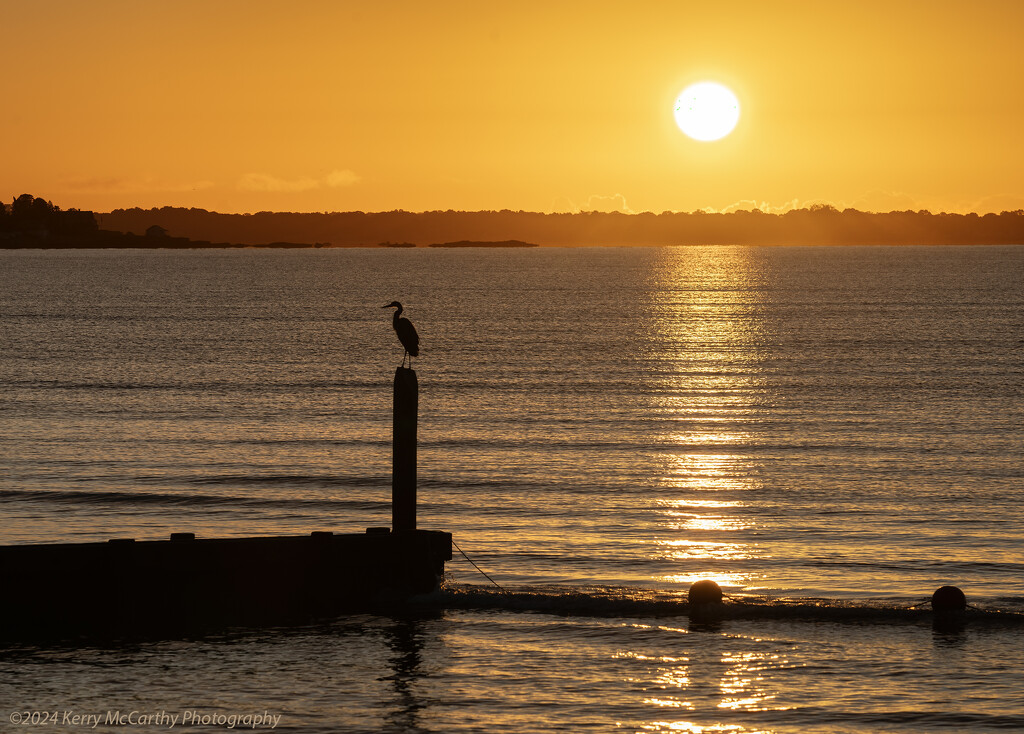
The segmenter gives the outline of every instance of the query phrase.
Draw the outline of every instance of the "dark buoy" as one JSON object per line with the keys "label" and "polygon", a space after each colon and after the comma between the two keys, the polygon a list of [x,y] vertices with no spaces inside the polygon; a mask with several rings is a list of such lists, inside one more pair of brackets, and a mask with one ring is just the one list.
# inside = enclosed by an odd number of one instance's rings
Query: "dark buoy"
{"label": "dark buoy", "polygon": [[721,603],[723,596],[721,589],[717,583],[711,580],[706,579],[698,581],[691,585],[688,594],[688,600],[690,604],[698,604]]}
{"label": "dark buoy", "polygon": [[941,587],[934,592],[931,599],[931,603],[933,611],[938,612],[954,612],[966,610],[967,604],[966,598],[964,592],[957,587],[948,585]]}

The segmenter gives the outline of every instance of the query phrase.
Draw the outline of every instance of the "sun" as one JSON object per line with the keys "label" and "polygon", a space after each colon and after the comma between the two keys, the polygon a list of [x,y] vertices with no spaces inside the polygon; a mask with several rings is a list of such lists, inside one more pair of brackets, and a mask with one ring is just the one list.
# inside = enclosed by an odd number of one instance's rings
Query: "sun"
{"label": "sun", "polygon": [[738,98],[726,87],[715,82],[706,81],[694,84],[684,89],[676,99],[674,115],[678,126],[687,136],[700,141],[711,141],[720,139],[729,134],[735,127],[739,119],[740,110]]}

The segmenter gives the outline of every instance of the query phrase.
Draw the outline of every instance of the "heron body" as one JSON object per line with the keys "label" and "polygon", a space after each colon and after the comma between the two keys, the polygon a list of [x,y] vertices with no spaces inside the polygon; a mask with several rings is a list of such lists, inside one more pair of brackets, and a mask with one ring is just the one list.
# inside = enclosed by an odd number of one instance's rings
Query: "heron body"
{"label": "heron body", "polygon": [[407,318],[401,317],[403,307],[400,302],[395,301],[382,307],[383,308],[396,308],[393,317],[393,327],[396,334],[405,351],[405,355],[403,358],[403,367],[405,363],[405,357],[414,357],[418,356],[419,348],[419,338],[414,326]]}

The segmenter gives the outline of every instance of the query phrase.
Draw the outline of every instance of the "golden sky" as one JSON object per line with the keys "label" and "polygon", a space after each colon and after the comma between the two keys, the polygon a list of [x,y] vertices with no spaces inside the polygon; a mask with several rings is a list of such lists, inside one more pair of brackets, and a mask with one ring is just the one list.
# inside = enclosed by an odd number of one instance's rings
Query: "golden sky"
{"label": "golden sky", "polygon": [[[686,211],[752,205],[783,208],[817,202],[874,210],[997,211],[1024,207],[1024,1],[924,2],[556,2],[343,2],[339,0],[0,0],[0,60],[4,103],[0,121],[0,198],[31,192],[62,206],[106,211],[116,207],[193,206],[226,212],[466,209]],[[673,102],[685,85],[711,79],[729,86],[740,99],[741,119],[734,133],[717,142],[690,141],[674,124]]]}

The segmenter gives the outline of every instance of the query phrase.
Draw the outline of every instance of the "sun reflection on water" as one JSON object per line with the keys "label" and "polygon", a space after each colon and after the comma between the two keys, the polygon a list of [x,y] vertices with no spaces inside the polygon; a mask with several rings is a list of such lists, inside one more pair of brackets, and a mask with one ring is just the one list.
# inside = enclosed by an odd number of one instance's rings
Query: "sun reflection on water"
{"label": "sun reflection on water", "polygon": [[[681,453],[668,457],[665,468],[665,474],[661,480],[663,486],[706,492],[734,489],[750,489],[749,476],[744,470],[744,457],[737,454],[713,453]],[[692,447],[695,441],[704,441],[704,447],[725,441],[719,436],[702,435],[697,437],[691,434],[673,436],[670,440],[672,445],[680,447]],[[742,435],[736,434],[729,439],[736,442],[742,439]]]}
{"label": "sun reflection on water", "polygon": [[687,513],[669,512],[666,516],[685,518],[684,520],[671,522],[669,526],[674,529],[687,530],[707,530],[730,531],[746,529],[752,527],[752,523],[739,518],[727,516],[712,516],[696,513]]}
{"label": "sun reflection on water", "polygon": [[712,725],[700,725],[694,722],[681,721],[677,722],[653,722],[643,726],[643,730],[657,732],[678,732],[686,734],[727,734],[731,733],[754,734],[768,734],[769,730],[753,730],[737,725],[716,724]]}
{"label": "sun reflection on water", "polygon": [[756,466],[745,448],[755,444],[751,432],[766,394],[761,355],[761,292],[758,270],[748,249],[688,249],[667,251],[657,277],[647,361],[652,369],[650,391],[651,410],[662,433],[656,441],[667,449],[660,455],[662,470],[656,481],[662,490],[652,503],[661,516],[662,536],[652,539],[653,554],[679,568],[657,577],[662,583],[687,584],[705,577],[731,587],[743,587],[753,580],[752,574],[738,569],[761,553],[747,538],[756,527],[752,494],[758,487]]}
{"label": "sun reflection on water", "polygon": [[755,711],[784,710],[790,708],[770,703],[778,697],[769,691],[765,683],[764,671],[771,669],[779,669],[790,664],[788,659],[776,652],[746,652],[742,653],[727,653],[722,656],[721,662],[729,667],[723,675],[719,686],[722,697],[718,709]]}
{"label": "sun reflection on water", "polygon": [[[758,543],[760,479],[757,428],[764,406],[772,404],[765,368],[762,299],[765,290],[753,251],[742,248],[703,249],[690,248],[666,252],[653,306],[648,361],[651,375],[648,393],[653,426],[657,426],[657,491],[650,504],[658,519],[650,553],[665,566],[657,582],[685,586],[702,579],[712,579],[728,591],[750,586],[760,578],[753,570],[766,553]],[[777,651],[735,653],[716,648],[704,655],[654,660],[644,683],[645,704],[657,711],[642,729],[659,732],[749,732],[758,730],[713,720],[699,723],[696,702],[712,697],[718,712],[772,710],[774,695],[765,684],[766,670],[786,664]],[[676,720],[675,712],[689,712],[686,719]]]}
{"label": "sun reflection on water", "polygon": [[742,559],[749,557],[745,545],[705,541],[675,540],[669,541],[659,541],[659,544],[668,549],[668,553],[676,560],[681,560],[692,558]]}
{"label": "sun reflection on water", "polygon": [[[634,653],[621,653],[615,657],[627,657],[653,664],[649,676],[643,679],[631,679],[630,683],[639,684],[648,694],[642,702],[670,715],[674,711],[710,714],[696,703],[712,692],[717,692],[715,710],[733,712],[783,711],[793,707],[777,703],[778,695],[770,690],[769,673],[792,666],[792,661],[779,649],[732,651],[713,651],[708,648],[695,648],[693,655],[672,657],[646,656]],[[719,722],[709,724],[686,720],[656,720],[643,726],[644,730],[660,732],[751,732],[760,730]],[[750,644],[772,643],[756,638],[746,638]],[[651,718],[661,718],[656,714]]]}
{"label": "sun reflection on water", "polygon": [[721,587],[744,588],[749,584],[752,576],[743,572],[724,572],[713,567],[693,566],[692,570],[684,573],[668,574],[661,577],[662,581],[673,584],[689,585],[698,581],[706,579],[714,581]]}
{"label": "sun reflection on water", "polygon": [[[673,649],[674,654],[648,654],[635,650],[621,650],[612,657],[635,661],[644,672],[640,676],[626,678],[626,682],[644,691],[643,704],[654,708],[653,721],[642,727],[651,731],[709,732],[714,731],[757,731],[741,727],[731,727],[721,722],[707,722],[660,720],[662,712],[670,717],[676,712],[691,712],[691,716],[713,717],[716,711],[740,712],[780,711],[792,708],[778,702],[778,692],[771,687],[772,673],[794,667],[784,642],[775,639],[731,634],[709,641],[705,631],[636,621],[625,625],[645,633],[659,633],[666,636],[661,640]],[[713,708],[707,708],[709,696],[714,701]]]}

